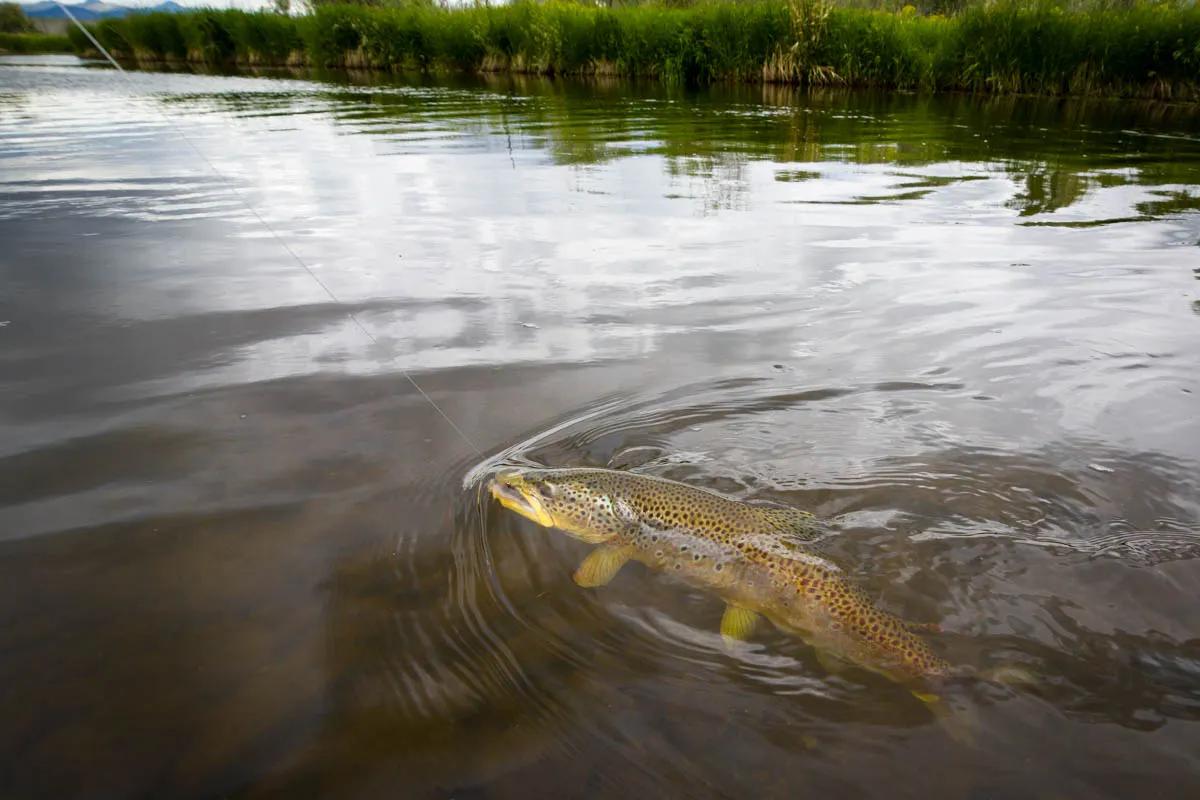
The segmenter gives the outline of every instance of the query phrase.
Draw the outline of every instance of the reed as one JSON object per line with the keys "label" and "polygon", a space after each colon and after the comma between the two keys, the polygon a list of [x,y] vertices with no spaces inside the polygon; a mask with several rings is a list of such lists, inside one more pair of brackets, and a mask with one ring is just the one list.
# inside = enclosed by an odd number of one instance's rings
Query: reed
{"label": "reed", "polygon": [[72,43],[68,37],[59,35],[52,35],[33,33],[0,33],[0,53],[30,54],[43,53],[71,53],[73,49]]}
{"label": "reed", "polygon": [[[1118,7],[1076,6],[1042,0],[1003,0],[972,4],[951,15],[925,14],[907,5],[898,10],[835,5],[827,0],[706,0],[684,7],[654,3],[606,8],[554,0],[520,0],[506,5],[444,8],[418,2],[394,6],[320,5],[304,16],[206,10],[184,15],[146,14],[100,22],[94,29],[101,42],[120,57],[143,60],[189,60],[217,64],[279,64],[388,69],[503,71],[548,74],[605,74],[654,77],[676,82],[751,81],[1008,93],[1080,94],[1200,99],[1200,9],[1193,3],[1138,3]],[[71,33],[76,49],[88,49],[81,34]],[[959,7],[950,1],[929,7]]]}

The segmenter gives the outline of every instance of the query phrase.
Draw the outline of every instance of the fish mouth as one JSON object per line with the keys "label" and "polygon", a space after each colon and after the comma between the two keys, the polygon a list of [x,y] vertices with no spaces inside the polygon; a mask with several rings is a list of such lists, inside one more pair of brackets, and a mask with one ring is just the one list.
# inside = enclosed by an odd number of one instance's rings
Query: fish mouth
{"label": "fish mouth", "polygon": [[554,527],[554,522],[552,517],[519,473],[515,472],[506,472],[497,475],[489,484],[489,492],[502,506],[545,527]]}

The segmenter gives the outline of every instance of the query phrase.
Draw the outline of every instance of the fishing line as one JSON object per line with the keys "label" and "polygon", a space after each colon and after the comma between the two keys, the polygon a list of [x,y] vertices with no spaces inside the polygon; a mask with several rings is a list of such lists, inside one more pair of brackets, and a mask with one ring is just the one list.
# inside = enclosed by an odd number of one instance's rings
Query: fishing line
{"label": "fishing line", "polygon": [[[352,323],[378,348],[379,343],[376,337],[364,326],[356,316],[279,235],[227,176],[222,173],[203,152],[171,119],[162,109],[155,104],[154,108],[171,129],[187,144],[254,217],[286,251],[301,269],[308,274],[334,303],[341,308]],[[395,364],[397,370],[451,427],[466,444],[478,455],[483,456],[482,451],[401,365]],[[56,4],[118,72],[132,89],[133,83],[126,71],[108,51],[62,2],[55,0]]]}

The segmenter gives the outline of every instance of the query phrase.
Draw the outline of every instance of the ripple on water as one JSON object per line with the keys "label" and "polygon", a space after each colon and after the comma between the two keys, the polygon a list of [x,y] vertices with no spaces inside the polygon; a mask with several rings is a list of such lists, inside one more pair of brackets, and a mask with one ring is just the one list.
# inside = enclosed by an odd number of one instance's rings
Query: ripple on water
{"label": "ripple on water", "polygon": [[[1117,572],[1096,580],[1132,597],[1150,576],[1136,576],[1137,568],[1200,555],[1196,531],[1112,531],[1130,522],[1116,515],[1171,514],[1177,519],[1196,518],[1196,504],[1175,482],[1183,463],[1108,449],[1096,441],[1064,441],[1035,453],[1011,448],[966,448],[950,439],[916,435],[911,456],[866,457],[852,469],[799,475],[778,472],[778,463],[796,464],[795,453],[769,457],[776,470],[752,469],[731,461],[719,444],[737,438],[744,420],[864,396],[875,399],[932,392],[964,401],[972,396],[960,383],[896,380],[833,391],[767,392],[761,381],[733,380],[702,389],[692,386],[660,395],[618,398],[537,433],[468,470],[463,497],[474,497],[497,464],[595,465],[633,469],[712,488],[750,501],[767,500],[812,509],[833,523],[821,546],[852,568],[855,579],[892,611],[913,619],[940,621],[944,632],[933,640],[958,663],[977,669],[1023,664],[1038,674],[1038,694],[1071,714],[1104,704],[1117,685],[1089,679],[1088,672],[1125,657],[1149,658],[1167,648],[1164,664],[1189,663],[1192,647],[1168,634],[1160,644],[1119,633],[1123,625],[1145,623],[1140,611],[1100,618],[1077,611],[1094,603],[1090,588],[1061,583],[1079,566],[1079,556],[1109,558]],[[557,669],[572,675],[569,685],[592,695],[555,698],[565,708],[596,703],[604,685],[633,685],[648,672],[703,696],[737,690],[752,696],[790,698],[778,711],[779,722],[838,746],[841,736],[826,726],[848,718],[900,725],[928,722],[901,691],[861,674],[830,674],[804,645],[775,630],[760,631],[753,646],[730,655],[716,632],[721,602],[637,567],[625,569],[609,587],[586,592],[568,579],[586,547],[486,504],[481,517],[463,520],[493,554],[475,565],[493,569],[498,590],[512,592],[505,604],[550,645]],[[1196,719],[1194,691],[1182,687],[1172,665],[1142,677],[1156,689],[1116,702],[1107,720],[1140,728],[1138,704],[1155,705],[1151,718]],[[838,428],[811,408],[802,427],[775,418],[774,431],[800,427],[818,441]],[[984,708],[1013,697],[984,687],[954,701]],[[1143,489],[1132,505],[1112,474]],[[1010,728],[993,732],[997,742],[1018,735],[1019,722],[1008,718]],[[1089,470],[1087,459],[1101,457],[1114,473]],[[1157,614],[1173,613],[1169,602]],[[533,680],[543,680],[540,663]]]}

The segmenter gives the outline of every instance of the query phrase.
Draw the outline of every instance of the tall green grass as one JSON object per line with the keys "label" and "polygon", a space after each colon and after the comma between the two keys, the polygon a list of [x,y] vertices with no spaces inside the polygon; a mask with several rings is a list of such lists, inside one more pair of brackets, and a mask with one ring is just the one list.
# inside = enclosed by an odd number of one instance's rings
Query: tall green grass
{"label": "tall green grass", "polygon": [[[705,0],[687,7],[650,4],[604,8],[552,0],[519,0],[507,5],[447,9],[425,4],[384,7],[321,5],[305,16],[206,10],[188,14],[145,14],[97,23],[94,30],[101,43],[120,57],[148,60],[184,59],[211,63],[286,64],[387,69],[484,70],[561,74],[604,74],[657,77],[680,82],[767,81],[932,90],[1133,95],[1200,99],[1200,9],[1193,3],[1137,3],[1116,8],[1077,8],[1040,0],[1003,0],[970,6],[953,16],[923,15],[910,6],[894,11],[829,5],[827,0]],[[88,49],[81,33],[70,34],[77,49]]]}
{"label": "tall green grass", "polygon": [[[251,13],[235,10],[203,10],[182,14],[154,13],[134,14],[118,19],[104,19],[91,26],[93,35],[110,52],[120,58],[154,61],[184,60],[214,64],[238,63],[255,64],[306,63],[306,43],[301,39],[300,31],[309,27],[308,18],[293,18],[266,12]],[[78,53],[93,49],[84,34],[76,28],[70,28],[67,34]]]}
{"label": "tall green grass", "polygon": [[0,33],[0,53],[30,54],[35,53],[72,53],[73,45],[70,39],[66,36],[31,33]]}

